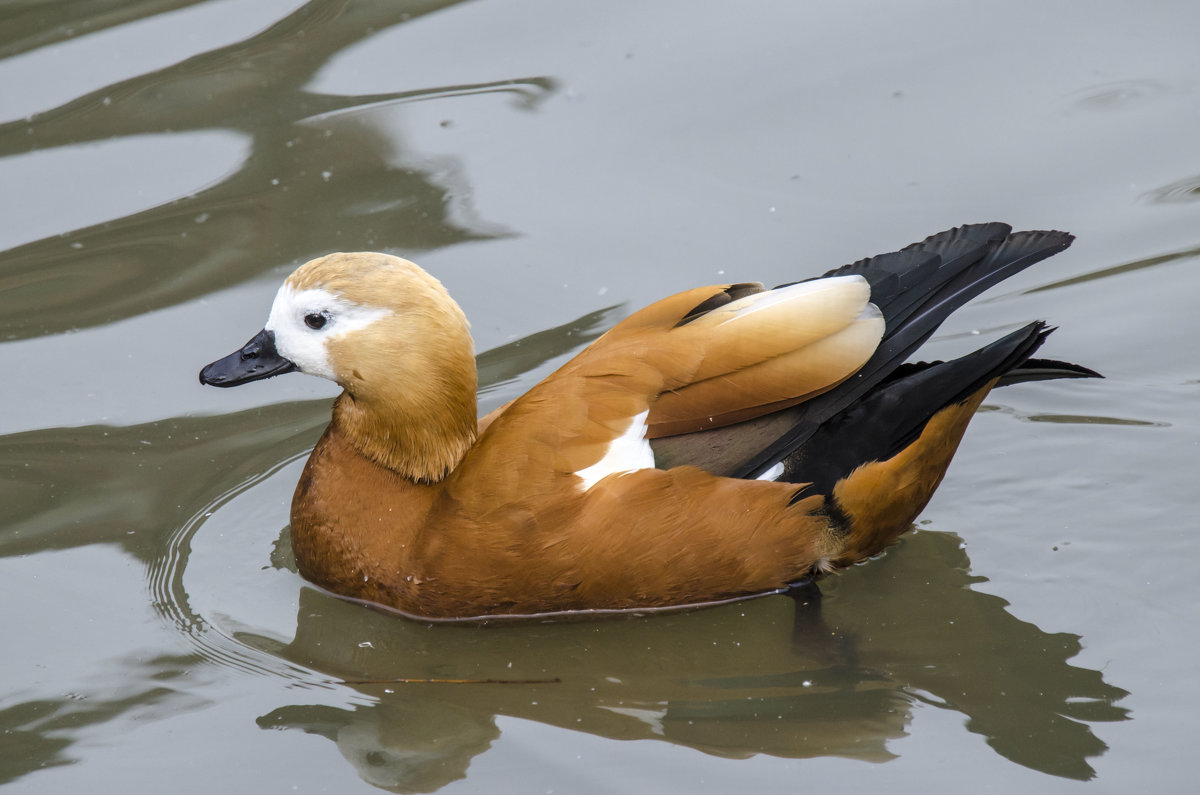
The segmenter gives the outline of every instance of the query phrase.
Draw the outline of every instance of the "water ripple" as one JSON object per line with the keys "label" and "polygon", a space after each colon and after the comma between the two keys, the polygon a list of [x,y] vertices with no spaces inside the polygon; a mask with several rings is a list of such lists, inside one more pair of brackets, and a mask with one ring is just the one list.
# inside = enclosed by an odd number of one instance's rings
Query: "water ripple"
{"label": "water ripple", "polygon": [[1126,79],[1090,86],[1080,90],[1071,95],[1068,101],[1072,108],[1095,112],[1103,112],[1124,110],[1148,103],[1168,93],[1170,88],[1165,82],[1149,79]]}
{"label": "water ripple", "polygon": [[[249,674],[280,678],[299,685],[321,686],[328,678],[272,654],[240,642],[235,636],[242,630],[240,619],[214,611],[206,611],[195,607],[184,578],[194,553],[195,540],[208,521],[236,500],[308,456],[306,450],[282,460],[262,473],[254,475],[214,498],[172,533],[161,556],[151,563],[148,574],[149,585],[155,609],[192,643],[198,653],[210,662]],[[235,555],[232,549],[227,558],[238,561],[252,556]],[[226,570],[213,575],[217,580],[229,576]],[[222,544],[233,541],[222,537]]]}
{"label": "water ripple", "polygon": [[1163,203],[1167,204],[1200,201],[1200,175],[1195,175],[1169,184],[1142,194],[1141,201],[1154,204]]}

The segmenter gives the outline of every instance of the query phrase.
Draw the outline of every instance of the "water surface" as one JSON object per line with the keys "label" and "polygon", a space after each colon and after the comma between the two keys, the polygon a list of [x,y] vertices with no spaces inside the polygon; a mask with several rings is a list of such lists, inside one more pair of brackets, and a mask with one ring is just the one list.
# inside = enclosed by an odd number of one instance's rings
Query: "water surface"
{"label": "water surface", "polygon": [[[1200,292],[1198,12],[1180,4],[1090,3],[1086,12],[1027,3],[987,12],[952,3],[757,3],[738,8],[668,3],[145,0],[0,7],[0,404],[0,633],[0,783],[15,791],[588,792],[791,792],[802,786],[886,790],[1184,790],[1193,777],[1187,746],[1200,703],[1191,687],[1199,645],[1195,480],[1200,444],[1194,296]],[[547,624],[430,627],[347,603],[310,587],[294,572],[286,508],[303,459],[327,420],[331,385],[294,375],[229,391],[200,388],[195,372],[260,329],[278,282],[298,263],[333,250],[379,249],[418,260],[446,284],[473,321],[485,411],[513,397],[637,306],[699,282],[795,280],[968,221],[1074,231],[1077,244],[956,313],[922,356],[950,357],[1039,317],[1059,326],[1044,352],[1102,370],[1107,380],[1020,385],[993,394],[974,421],[946,481],[912,533],[882,557],[824,581],[820,606],[783,596],[679,614]]]}

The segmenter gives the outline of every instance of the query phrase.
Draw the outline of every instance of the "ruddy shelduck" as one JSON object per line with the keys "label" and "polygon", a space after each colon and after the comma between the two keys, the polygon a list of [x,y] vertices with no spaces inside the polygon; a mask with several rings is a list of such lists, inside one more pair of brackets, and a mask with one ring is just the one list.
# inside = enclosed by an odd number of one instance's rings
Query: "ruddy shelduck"
{"label": "ruddy shelduck", "polygon": [[987,288],[1070,245],[1072,236],[1055,230],[1013,233],[1008,225],[994,223],[954,228],[906,248],[769,290],[755,283],[717,285],[683,291],[628,316],[523,396],[477,420],[474,347],[463,312],[437,280],[410,261],[380,253],[337,253],[298,267],[279,290],[264,329],[240,350],[203,368],[199,379],[208,385],[232,386],[296,370],[336,381],[344,390],[333,404],[331,422],[307,461],[291,506],[291,541],[300,574],[330,591],[430,619],[689,606],[773,592],[880,553],[911,525],[940,482],[972,415],[993,386],[1027,380],[1098,375],[1078,365],[1030,358],[1051,330],[1033,322],[972,353],[949,362],[905,363],[951,312]]}

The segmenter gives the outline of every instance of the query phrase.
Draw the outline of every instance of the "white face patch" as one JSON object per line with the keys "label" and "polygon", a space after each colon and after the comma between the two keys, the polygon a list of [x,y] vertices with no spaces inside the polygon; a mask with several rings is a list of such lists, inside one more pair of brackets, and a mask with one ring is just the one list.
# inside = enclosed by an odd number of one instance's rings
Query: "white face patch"
{"label": "white face patch", "polygon": [[588,489],[601,479],[611,474],[625,473],[641,469],[651,469],[655,467],[653,452],[646,438],[646,420],[650,411],[646,410],[632,418],[628,429],[620,436],[612,440],[608,449],[600,461],[575,473],[583,482],[584,490]]}
{"label": "white face patch", "polygon": [[285,283],[276,295],[265,329],[274,334],[276,349],[280,355],[294,363],[301,372],[337,381],[335,371],[330,361],[326,345],[328,341],[365,328],[380,318],[391,314],[391,310],[355,304],[332,292],[319,288],[297,291]]}

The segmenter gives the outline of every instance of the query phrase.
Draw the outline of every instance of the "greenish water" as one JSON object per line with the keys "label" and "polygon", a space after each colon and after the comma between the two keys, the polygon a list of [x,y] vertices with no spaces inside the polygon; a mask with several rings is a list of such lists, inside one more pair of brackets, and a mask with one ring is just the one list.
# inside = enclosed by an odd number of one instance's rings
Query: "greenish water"
{"label": "greenish water", "polygon": [[[1188,790],[1199,640],[1195,474],[1200,452],[1195,296],[1200,292],[1199,11],[1183,4],[1011,5],[989,10],[949,3],[658,3],[97,0],[0,6],[0,472],[0,784],[15,792],[371,792],[791,792],[801,788],[929,791]],[[629,311],[680,288],[722,280],[792,281],[966,221],[1074,231],[1076,245],[960,310],[921,355],[944,359],[1039,317],[1059,326],[1044,354],[1096,367],[1107,380],[1019,385],[991,395],[916,531],[882,557],[825,581],[819,610],[780,596],[684,614],[551,624],[428,627],[346,603],[307,586],[294,571],[286,531],[288,502],[303,459],[327,419],[331,385],[294,375],[229,391],[201,388],[195,372],[260,329],[278,282],[298,263],[332,250],[381,249],[417,260],[445,283],[473,320],[485,411],[520,393]]]}

